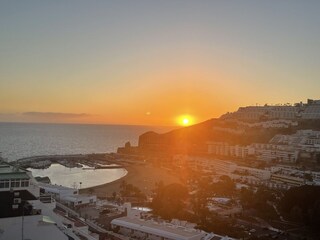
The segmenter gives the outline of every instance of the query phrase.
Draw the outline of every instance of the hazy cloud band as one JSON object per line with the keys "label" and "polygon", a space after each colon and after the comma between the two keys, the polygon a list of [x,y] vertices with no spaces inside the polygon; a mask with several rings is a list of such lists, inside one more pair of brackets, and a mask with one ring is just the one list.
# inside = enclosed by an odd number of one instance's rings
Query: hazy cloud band
{"label": "hazy cloud band", "polygon": [[52,112],[23,112],[25,113],[21,113],[25,116],[35,117],[48,118],[79,118],[91,116],[90,114],[82,113],[70,113]]}

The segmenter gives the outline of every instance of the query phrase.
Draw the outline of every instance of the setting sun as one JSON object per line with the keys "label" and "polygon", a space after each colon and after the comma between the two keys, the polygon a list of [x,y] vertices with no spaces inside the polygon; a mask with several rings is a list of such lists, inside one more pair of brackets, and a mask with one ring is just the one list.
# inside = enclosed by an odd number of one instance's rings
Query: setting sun
{"label": "setting sun", "polygon": [[189,115],[181,115],[183,116],[179,116],[177,119],[177,123],[182,126],[188,126],[193,124],[194,120],[194,118]]}
{"label": "setting sun", "polygon": [[185,118],[184,118],[182,122],[184,126],[185,125],[188,125],[189,123],[189,119]]}

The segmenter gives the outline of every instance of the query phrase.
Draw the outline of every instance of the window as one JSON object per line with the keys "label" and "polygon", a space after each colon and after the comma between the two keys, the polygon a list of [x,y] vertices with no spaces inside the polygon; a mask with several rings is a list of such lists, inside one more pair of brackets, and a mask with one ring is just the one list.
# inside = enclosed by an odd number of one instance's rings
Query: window
{"label": "window", "polygon": [[5,180],[7,179],[3,180],[0,180],[0,188],[9,188],[9,180]]}
{"label": "window", "polygon": [[14,204],[13,206],[12,204],[12,209],[18,209],[19,205],[18,204]]}
{"label": "window", "polygon": [[11,182],[11,187],[14,188],[19,188],[20,186],[20,180],[18,179],[12,179]]}
{"label": "window", "polygon": [[22,179],[21,182],[21,187],[28,187],[29,185],[29,180],[27,179]]}

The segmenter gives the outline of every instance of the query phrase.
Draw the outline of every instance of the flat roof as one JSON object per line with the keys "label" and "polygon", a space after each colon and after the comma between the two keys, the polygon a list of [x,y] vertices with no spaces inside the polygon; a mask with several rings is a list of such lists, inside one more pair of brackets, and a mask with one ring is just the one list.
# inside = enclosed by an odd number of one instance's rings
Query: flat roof
{"label": "flat roof", "polygon": [[1,162],[0,163],[0,180],[5,179],[30,179],[30,176],[26,173],[29,171],[21,169],[13,165],[7,163]]}
{"label": "flat roof", "polygon": [[149,220],[147,221],[137,218],[121,217],[111,221],[111,224],[128,228],[141,231],[147,233],[156,235],[171,239],[180,240],[196,239],[200,239],[206,235],[206,233],[195,229],[182,227],[182,226],[173,225],[168,223],[157,223]]}
{"label": "flat roof", "polygon": [[1,162],[0,160],[0,174],[4,173],[8,173],[23,172],[27,172],[29,171],[20,168],[8,163],[4,162]]}
{"label": "flat roof", "polygon": [[73,195],[69,195],[65,197],[65,198],[77,200],[92,198],[95,198],[96,196],[96,195],[80,194],[75,195],[75,194]]}
{"label": "flat roof", "polygon": [[[36,215],[32,216],[24,216],[24,239],[41,240],[45,239],[48,240],[68,240],[68,238],[65,234],[61,232],[53,222],[49,221],[47,217],[40,215]],[[21,229],[22,217],[15,217],[11,218],[0,218],[0,240],[13,239],[21,239]]]}
{"label": "flat roof", "polygon": [[39,187],[45,188],[49,188],[59,190],[70,190],[77,191],[77,189],[63,186],[61,185],[55,185],[39,182],[38,183]]}
{"label": "flat roof", "polygon": [[13,173],[0,173],[0,180],[9,179],[30,179],[29,175],[27,173],[23,172],[17,172]]}

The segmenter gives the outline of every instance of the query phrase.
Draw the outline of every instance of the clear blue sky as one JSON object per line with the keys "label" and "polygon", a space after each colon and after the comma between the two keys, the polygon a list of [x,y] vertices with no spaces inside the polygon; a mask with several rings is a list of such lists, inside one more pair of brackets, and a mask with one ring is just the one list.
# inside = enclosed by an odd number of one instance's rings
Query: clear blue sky
{"label": "clear blue sky", "polygon": [[320,80],[320,1],[188,1],[184,0],[142,1],[46,1],[0,1],[0,121],[50,121],[145,124],[167,125],[172,123],[173,119],[182,114],[192,115],[198,121],[218,116],[227,111],[234,111],[241,105],[296,102],[310,98],[319,98]]}

